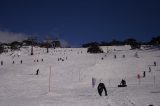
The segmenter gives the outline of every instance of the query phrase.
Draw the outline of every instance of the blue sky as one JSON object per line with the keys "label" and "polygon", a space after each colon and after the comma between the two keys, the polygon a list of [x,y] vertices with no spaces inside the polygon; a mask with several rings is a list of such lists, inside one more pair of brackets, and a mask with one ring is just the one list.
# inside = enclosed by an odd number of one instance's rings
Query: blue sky
{"label": "blue sky", "polygon": [[79,46],[84,43],[94,41],[110,41],[114,39],[119,40],[123,40],[131,37],[135,38],[139,41],[147,41],[153,37],[160,35],[160,0],[1,0],[0,7],[0,31],[3,32],[7,31],[15,34],[20,33],[27,36],[36,36],[40,39],[46,38],[46,36],[55,37],[65,40],[72,45]]}

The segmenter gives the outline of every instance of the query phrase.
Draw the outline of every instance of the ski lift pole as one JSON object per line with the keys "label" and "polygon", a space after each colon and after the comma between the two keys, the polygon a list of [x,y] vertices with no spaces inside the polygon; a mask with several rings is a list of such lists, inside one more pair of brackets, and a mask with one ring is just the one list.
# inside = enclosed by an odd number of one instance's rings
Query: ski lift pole
{"label": "ski lift pole", "polygon": [[50,66],[49,79],[49,93],[51,91],[50,87],[52,86],[50,86],[51,80],[51,66]]}
{"label": "ski lift pole", "polygon": [[80,80],[80,74],[81,74],[79,69],[79,82]]}
{"label": "ski lift pole", "polygon": [[154,88],[156,84],[156,78],[154,74]]}

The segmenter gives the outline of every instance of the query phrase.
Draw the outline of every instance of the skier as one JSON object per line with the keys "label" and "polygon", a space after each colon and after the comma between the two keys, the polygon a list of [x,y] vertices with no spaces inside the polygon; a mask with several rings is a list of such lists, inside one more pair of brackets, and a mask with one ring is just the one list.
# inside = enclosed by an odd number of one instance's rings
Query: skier
{"label": "skier", "polygon": [[3,66],[3,61],[1,61],[1,66]]}
{"label": "skier", "polygon": [[146,74],[144,70],[143,74],[143,78],[145,78]]}
{"label": "skier", "polygon": [[97,88],[99,95],[102,96],[103,89],[105,92],[105,96],[107,96],[107,91],[105,86],[104,83],[102,83],[100,82]]}
{"label": "skier", "polygon": [[23,61],[21,59],[20,63],[21,61],[21,65]]}
{"label": "skier", "polygon": [[37,76],[39,73],[39,69],[37,69],[36,74]]}
{"label": "skier", "polygon": [[154,66],[156,66],[156,61],[154,61]]}
{"label": "skier", "polygon": [[149,72],[151,72],[151,67],[149,67]]}

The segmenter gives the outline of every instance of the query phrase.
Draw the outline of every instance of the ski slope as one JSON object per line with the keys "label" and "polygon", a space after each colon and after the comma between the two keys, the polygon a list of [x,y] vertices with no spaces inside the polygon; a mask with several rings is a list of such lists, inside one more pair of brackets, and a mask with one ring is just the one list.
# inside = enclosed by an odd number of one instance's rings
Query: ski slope
{"label": "ski slope", "polygon": [[[19,51],[11,52],[4,54],[4,53],[0,55],[0,61],[3,61],[3,66],[0,66],[0,106],[148,106],[151,104],[155,106],[160,106],[160,50],[156,48],[139,50],[130,50],[129,46],[117,46],[112,47],[101,47],[106,53],[98,54],[88,54],[87,49],[83,48],[62,48],[50,49],[48,54],[45,48],[41,48],[35,47],[33,56],[30,55],[30,47],[23,48]],[[100,80],[105,84],[108,92],[108,96],[99,96],[96,88]],[[128,87],[124,88],[118,88],[117,86],[120,82],[122,78],[125,78],[127,83]],[[96,84],[95,88],[92,88],[92,78],[96,78]],[[136,78],[138,74],[142,75],[140,81]],[[144,70],[146,73],[146,77],[142,78]],[[49,75],[51,75],[50,82],[50,92],[49,89]],[[39,75],[35,75],[37,69],[39,69]],[[155,60],[157,64],[155,67],[153,64]],[[59,58],[62,58],[63,60],[58,61]],[[151,72],[149,72],[149,67],[151,67]],[[138,57],[134,56],[137,52]],[[21,59],[24,63],[20,64]],[[121,57],[125,54],[125,58]],[[114,55],[117,55],[115,60]],[[50,73],[50,67],[51,69],[51,74]]]}

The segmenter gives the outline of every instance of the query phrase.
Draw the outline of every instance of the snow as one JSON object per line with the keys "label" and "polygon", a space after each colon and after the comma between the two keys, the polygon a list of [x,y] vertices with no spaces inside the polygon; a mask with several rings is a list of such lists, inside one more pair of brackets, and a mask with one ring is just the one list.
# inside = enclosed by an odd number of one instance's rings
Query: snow
{"label": "snow", "polygon": [[[154,49],[130,50],[130,46],[121,46],[115,47],[109,46],[111,47],[101,47],[107,53],[95,54],[88,54],[86,48],[64,48],[50,49],[48,54],[45,48],[34,48],[34,54],[32,57],[30,54],[30,47],[23,48],[19,51],[4,53],[0,55],[0,61],[3,61],[3,66],[0,66],[0,106],[149,106],[151,103],[155,106],[160,106],[160,58],[160,50],[155,48]],[[105,84],[108,92],[108,96],[99,96],[96,88],[100,80]],[[122,78],[125,78],[128,86],[124,88],[118,88],[117,86],[120,82]],[[96,78],[96,87],[92,88],[91,81],[92,77]],[[51,68],[50,93],[49,90],[49,80],[50,66]],[[141,79],[139,81],[137,78],[138,73],[141,75]],[[146,77],[142,78],[144,70],[146,73]],[[58,57],[64,59],[64,61],[58,61]],[[39,75],[35,75],[37,69],[39,69]],[[156,60],[157,66],[152,65]],[[134,57],[137,52],[139,57]],[[149,67],[151,67],[151,72],[149,72]],[[23,60],[22,65],[19,61]],[[114,56],[115,54],[117,58],[115,60]],[[121,57],[125,54],[125,58]],[[16,63],[12,64],[13,60]],[[103,56],[103,60],[101,59]],[[42,59],[44,60],[42,63]]]}

